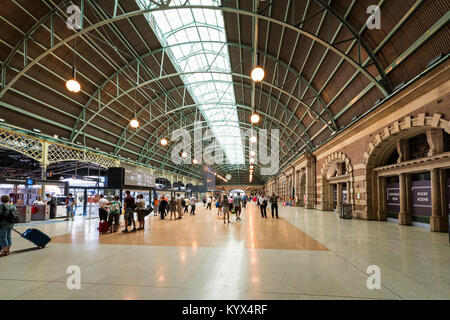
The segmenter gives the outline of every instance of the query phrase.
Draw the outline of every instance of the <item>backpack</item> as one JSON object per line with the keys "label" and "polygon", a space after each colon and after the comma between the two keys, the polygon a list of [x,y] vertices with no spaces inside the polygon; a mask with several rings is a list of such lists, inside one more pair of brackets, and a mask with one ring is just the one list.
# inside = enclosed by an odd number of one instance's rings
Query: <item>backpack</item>
{"label": "backpack", "polygon": [[182,199],[182,204],[181,202],[183,208],[184,207],[186,206],[186,203],[184,199]]}
{"label": "backpack", "polygon": [[18,223],[19,221],[19,217],[15,211],[17,210],[14,210],[8,209],[3,203],[2,206],[2,211],[1,218],[0,220],[5,221],[10,224]]}
{"label": "backpack", "polygon": [[113,201],[111,206],[110,208],[110,212],[113,213],[120,213],[120,208],[121,206],[119,201]]}

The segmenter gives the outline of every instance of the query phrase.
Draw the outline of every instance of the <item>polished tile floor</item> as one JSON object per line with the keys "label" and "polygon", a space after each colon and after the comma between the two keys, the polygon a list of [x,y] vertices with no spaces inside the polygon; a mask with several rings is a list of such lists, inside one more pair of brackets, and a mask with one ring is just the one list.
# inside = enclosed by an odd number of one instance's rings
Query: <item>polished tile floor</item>
{"label": "polished tile floor", "polygon": [[[242,215],[242,221],[236,223],[233,215],[230,224],[224,224],[222,219],[216,215],[216,209],[207,212],[201,206],[195,216],[185,215],[182,220],[160,220],[152,215],[147,218],[146,230],[130,234],[117,233],[98,236],[97,230],[98,220],[87,220],[79,215],[74,222],[63,222],[36,226],[54,239],[45,249],[34,249],[32,245],[14,234],[13,254],[0,258],[0,299],[450,299],[450,247],[447,234],[433,233],[421,228],[401,226],[392,223],[356,220],[340,220],[335,213],[280,206],[280,219],[261,218],[255,206],[249,206]],[[379,266],[381,273],[381,289],[368,290],[366,282],[369,276],[366,272],[369,265]],[[66,282],[69,276],[66,269],[72,265],[80,266],[81,274],[81,289],[68,290]],[[19,225],[16,229],[25,229]]]}

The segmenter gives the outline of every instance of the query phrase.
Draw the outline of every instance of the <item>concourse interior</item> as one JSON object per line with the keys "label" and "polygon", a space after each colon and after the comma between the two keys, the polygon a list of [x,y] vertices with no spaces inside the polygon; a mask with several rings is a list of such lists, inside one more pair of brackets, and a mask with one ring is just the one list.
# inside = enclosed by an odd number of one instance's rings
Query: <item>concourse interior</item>
{"label": "concourse interior", "polygon": [[450,0],[145,0],[7,0],[0,7],[0,300],[255,300],[365,299],[372,300],[450,300],[450,19]]}
{"label": "concourse interior", "polygon": [[[281,207],[279,220],[270,217],[264,220],[255,204],[248,204],[239,223],[232,216],[230,224],[224,224],[222,216],[217,217],[217,209],[207,210],[201,205],[195,215],[184,215],[182,220],[161,220],[152,214],[146,218],[146,229],[132,234],[119,233],[98,236],[96,220],[92,221],[77,215],[74,221],[43,224],[38,227],[53,237],[50,245],[44,249],[35,249],[30,243],[16,235],[13,240],[17,249],[7,259],[0,261],[0,299],[168,299],[245,299],[423,299],[449,299],[450,277],[448,270],[450,255],[446,234],[429,232],[421,228],[402,226],[390,223],[339,219],[335,213],[291,207]],[[378,265],[382,272],[381,290],[368,290],[366,284],[368,276],[366,270],[369,265]],[[81,290],[67,290],[67,266],[77,264],[81,269]]]}

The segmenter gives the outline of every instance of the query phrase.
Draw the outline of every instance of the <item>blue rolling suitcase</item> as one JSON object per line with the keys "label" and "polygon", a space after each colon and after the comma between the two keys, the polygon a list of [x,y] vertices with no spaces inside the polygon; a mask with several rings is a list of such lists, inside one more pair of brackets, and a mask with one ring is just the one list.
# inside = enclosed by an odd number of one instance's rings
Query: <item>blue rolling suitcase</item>
{"label": "blue rolling suitcase", "polygon": [[23,238],[27,239],[38,247],[43,248],[51,241],[51,238],[46,235],[46,234],[39,230],[34,228],[30,228],[25,231],[25,232],[21,233],[18,231],[14,229],[13,230],[17,233]]}

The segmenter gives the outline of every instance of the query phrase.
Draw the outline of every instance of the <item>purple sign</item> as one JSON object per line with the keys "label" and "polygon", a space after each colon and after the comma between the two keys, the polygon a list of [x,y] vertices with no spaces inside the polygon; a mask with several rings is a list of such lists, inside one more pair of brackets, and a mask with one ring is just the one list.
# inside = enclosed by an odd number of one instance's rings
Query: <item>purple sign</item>
{"label": "purple sign", "polygon": [[431,216],[432,207],[431,196],[431,180],[423,180],[421,181],[413,181],[411,190],[412,196],[412,202],[413,210],[412,214],[415,215],[427,216]]}
{"label": "purple sign", "polygon": [[387,211],[390,212],[398,213],[400,210],[400,202],[399,197],[400,199],[399,188],[399,183],[389,183],[387,184],[386,193],[386,197]]}

